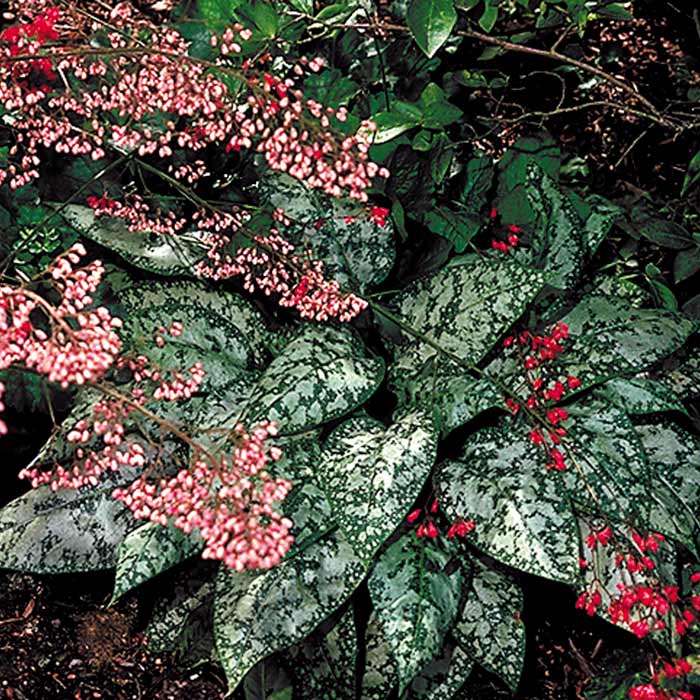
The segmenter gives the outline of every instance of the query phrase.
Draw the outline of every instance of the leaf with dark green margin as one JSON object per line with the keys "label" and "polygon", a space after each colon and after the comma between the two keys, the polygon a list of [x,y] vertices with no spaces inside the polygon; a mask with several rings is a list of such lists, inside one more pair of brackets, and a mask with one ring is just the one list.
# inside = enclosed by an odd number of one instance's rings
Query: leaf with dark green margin
{"label": "leaf with dark green margin", "polygon": [[474,365],[480,361],[509,326],[521,315],[543,286],[544,278],[540,272],[508,262],[467,255],[458,265],[444,269],[429,277],[414,282],[397,297],[398,315],[403,323],[424,336],[426,340],[408,336],[411,342],[397,350],[392,373],[397,377],[404,371],[412,373],[438,354],[437,346],[450,355],[457,358],[467,365]]}
{"label": "leaf with dark green margin", "polygon": [[[150,282],[138,283],[120,294],[120,301],[127,313],[124,337],[131,337],[135,349],[147,355],[157,366],[182,370],[193,366],[198,360],[202,363],[207,374],[204,385],[206,391],[230,383],[237,375],[243,376],[251,370],[261,367],[266,359],[266,345],[268,334],[262,316],[249,301],[236,294],[208,291],[202,285],[192,282]],[[165,346],[158,348],[152,340],[157,327],[168,328],[174,320],[183,323],[183,333],[177,337],[166,336]]]}
{"label": "leaf with dark green margin", "polygon": [[397,666],[385,632],[379,621],[376,611],[370,614],[365,635],[365,666],[361,686],[361,700],[385,700],[390,696],[397,683]]}
{"label": "leaf with dark green margin", "polygon": [[112,600],[116,600],[128,591],[147,581],[200,551],[203,547],[202,539],[196,531],[188,535],[178,528],[170,525],[164,527],[155,523],[146,523],[129,533],[119,545],[114,588]]}
{"label": "leaf with dark green margin", "polygon": [[700,556],[700,438],[668,420],[664,422],[636,427],[650,464],[650,472],[653,476],[654,485],[649,506],[648,519],[650,529],[667,534]]}
{"label": "leaf with dark green margin", "polygon": [[519,617],[523,607],[523,594],[517,582],[511,577],[474,559],[472,576],[464,607],[454,627],[453,634],[458,643],[463,647],[472,659],[504,680],[514,693],[517,688],[523,668],[525,653],[525,628]]}
{"label": "leaf with dark green margin", "polygon": [[138,268],[155,274],[169,276],[187,276],[194,277],[197,264],[206,254],[206,247],[197,232],[191,232],[177,236],[137,231],[130,231],[122,220],[108,217],[97,217],[92,209],[86,206],[70,204],[62,212],[63,218],[81,234],[91,240],[120,255],[124,260]]}
{"label": "leaf with dark green margin", "polygon": [[663,310],[636,308],[630,301],[617,297],[596,294],[587,297],[561,320],[569,326],[570,340],[559,360],[562,373],[577,376],[585,387],[625,374],[636,374],[680,348],[695,329],[695,324],[681,314]]}
{"label": "leaf with dark green margin", "polygon": [[400,696],[419,671],[441,651],[446,633],[450,630],[457,614],[462,585],[461,568],[449,574],[445,570],[451,556],[437,547],[432,541],[421,540],[410,532],[390,546],[380,557],[368,581],[371,599],[379,621],[396,663]]}
{"label": "leaf with dark green margin", "polygon": [[326,442],[321,459],[321,480],[339,526],[351,543],[356,554],[369,563],[375,553],[402,521],[423,486],[434,463],[437,449],[437,436],[431,417],[423,411],[416,411],[404,415],[388,428],[372,418],[351,418],[333,431]]}
{"label": "leaf with dark green margin", "polygon": [[587,251],[584,243],[583,224],[573,205],[551,177],[535,164],[531,163],[527,167],[525,188],[530,206],[535,215],[534,229],[528,245],[516,249],[516,259],[524,264],[538,267],[548,272],[547,282],[556,288],[566,290],[574,287],[582,274]]}
{"label": "leaf with dark green margin", "polygon": [[241,574],[222,568],[217,577],[214,615],[216,647],[231,691],[237,686],[245,675],[255,664],[275,651],[285,648],[300,641],[347,600],[366,574],[366,567],[354,554],[350,545],[338,531],[331,531],[270,570],[256,574]]}
{"label": "leaf with dark green margin", "polygon": [[103,477],[96,487],[86,487],[79,490],[63,489],[53,493],[48,486],[39,487],[12,501],[0,511],[0,567],[40,574],[50,574],[89,571],[109,568],[115,565],[117,548],[120,542],[137,524],[130,511],[111,497],[115,488],[131,481],[137,476],[139,470],[125,469],[115,474]]}
{"label": "leaf with dark green margin", "polygon": [[435,54],[448,38],[457,20],[457,15],[452,0],[410,0],[406,16],[406,22],[416,42],[423,52],[430,58]]}
{"label": "leaf with dark green margin", "polygon": [[520,570],[554,580],[572,583],[578,578],[578,552],[576,524],[567,499],[555,475],[545,471],[546,458],[541,449],[526,439],[514,435],[511,427],[505,423],[501,428],[484,429],[468,436],[462,458],[445,462],[436,476],[436,486],[441,506],[452,521],[462,518],[474,520],[476,527],[470,535],[470,542],[496,560]]}
{"label": "leaf with dark green margin", "polygon": [[268,420],[277,421],[281,433],[295,433],[304,431],[344,415],[363,403],[372,395],[383,379],[384,364],[381,358],[369,355],[359,340],[346,328],[336,328],[329,326],[306,326],[269,365],[258,381],[253,392],[247,417],[249,421]]}
{"label": "leaf with dark green margin", "polygon": [[355,700],[355,670],[358,651],[354,612],[351,606],[330,631],[324,633],[320,631],[313,634],[301,644],[293,647],[286,656],[295,676],[295,697],[301,700]]}
{"label": "leaf with dark green margin", "polygon": [[657,380],[640,377],[622,378],[623,377],[609,380],[600,386],[600,392],[611,402],[631,415],[641,415],[659,412],[676,411],[687,414],[686,410],[681,401],[668,391],[667,387]]}
{"label": "leaf with dark green margin", "polygon": [[288,239],[305,250],[310,250],[313,258],[323,261],[325,275],[360,292],[383,281],[391,271],[395,260],[394,233],[393,224],[389,218],[383,227],[373,222],[358,202],[324,196],[287,175],[273,174],[262,180],[261,191],[264,200],[274,207],[283,209],[292,223],[282,231]]}
{"label": "leaf with dark green margin", "polygon": [[460,647],[453,644],[446,644],[441,657],[430,662],[413,681],[408,700],[456,700],[458,694],[467,681],[474,666],[474,662]]}

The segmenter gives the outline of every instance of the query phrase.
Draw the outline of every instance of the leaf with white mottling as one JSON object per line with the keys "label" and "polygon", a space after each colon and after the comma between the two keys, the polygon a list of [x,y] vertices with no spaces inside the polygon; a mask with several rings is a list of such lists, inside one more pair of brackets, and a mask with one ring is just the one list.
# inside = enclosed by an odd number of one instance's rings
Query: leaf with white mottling
{"label": "leaf with white mottling", "polygon": [[557,475],[545,471],[546,458],[539,447],[503,428],[482,430],[468,437],[462,456],[457,460],[450,460],[443,464],[435,479],[441,506],[452,521],[462,518],[474,519],[476,527],[468,537],[473,544],[495,559],[515,568],[554,580],[574,583],[578,575],[578,554],[576,525],[566,495],[559,486]]}
{"label": "leaf with white mottling", "polygon": [[376,611],[373,611],[369,618],[365,635],[365,667],[361,685],[361,700],[386,700],[397,685],[397,665],[388,642],[386,633],[379,621]]}
{"label": "leaf with white mottling", "polygon": [[608,400],[624,410],[631,415],[641,415],[659,412],[673,411],[688,414],[680,400],[668,391],[667,387],[657,380],[640,377],[625,378],[621,377],[609,380],[600,386],[600,391]]}
{"label": "leaf with white mottling", "polygon": [[363,403],[377,389],[384,375],[384,364],[381,358],[369,355],[361,343],[348,329],[329,326],[306,326],[269,365],[259,380],[253,392],[247,417],[248,421],[271,420],[278,422],[281,433],[295,433],[305,431],[346,414]]}
{"label": "leaf with white mottling", "polygon": [[445,570],[451,557],[430,541],[420,540],[412,532],[391,545],[380,557],[368,581],[369,591],[376,614],[396,663],[399,690],[402,694],[419,671],[441,651],[445,636],[451,627],[457,614],[462,584],[461,568],[449,574]]}
{"label": "leaf with white mottling", "polygon": [[424,412],[418,411],[406,414],[386,430],[381,423],[368,418],[352,418],[337,428],[328,438],[321,460],[321,481],[339,524],[358,556],[369,562],[374,554],[402,520],[421,489],[434,463],[437,445],[437,438],[431,420]]}
{"label": "leaf with white mottling", "polygon": [[515,693],[523,669],[525,650],[525,628],[519,617],[523,607],[523,594],[515,580],[495,569],[488,567],[474,558],[472,576],[464,607],[452,633],[472,659],[502,678]]}
{"label": "leaf with white mottling", "polygon": [[203,547],[202,539],[196,531],[187,536],[181,529],[169,525],[164,527],[155,523],[146,523],[129,533],[119,545],[113,599],[115,600],[130,590],[195,554]]}
{"label": "leaf with white mottling", "polygon": [[474,667],[474,660],[458,646],[453,644],[446,645],[441,657],[429,663],[413,681],[408,700],[454,700],[467,681]]}

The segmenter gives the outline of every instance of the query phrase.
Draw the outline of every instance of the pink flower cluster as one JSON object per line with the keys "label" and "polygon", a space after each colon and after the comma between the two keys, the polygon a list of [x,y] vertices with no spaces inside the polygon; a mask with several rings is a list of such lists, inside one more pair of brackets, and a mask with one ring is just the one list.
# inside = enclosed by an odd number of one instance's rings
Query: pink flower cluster
{"label": "pink flower cluster", "polygon": [[[356,135],[342,136],[331,129],[330,117],[345,122],[346,110],[328,110],[303,95],[292,79],[256,72],[248,61],[241,70],[231,60],[251,33],[239,24],[227,29],[221,38],[212,37],[212,45],[219,47],[220,55],[214,63],[189,56],[189,44],[176,29],[157,22],[128,2],[110,4],[88,0],[80,13],[68,5],[59,11],[42,0],[15,0],[10,6],[28,20],[0,34],[0,102],[11,115],[15,142],[9,149],[10,163],[0,171],[0,185],[6,178],[14,189],[37,177],[42,149],[100,160],[110,151],[135,153],[138,157],[165,160],[165,170],[191,186],[208,173],[197,154],[212,146],[228,150],[254,149],[262,155],[270,168],[284,172],[334,196],[347,195],[365,202],[373,178],[389,174],[367,158],[373,125],[367,121]],[[295,67],[297,73],[320,70],[323,61],[316,59]],[[229,87],[231,74],[248,87],[242,97]],[[102,52],[93,41],[95,31],[109,44]],[[50,41],[50,53],[41,53]]]}
{"label": "pink flower cluster", "polygon": [[45,375],[48,379],[66,388],[70,385],[79,385],[99,379],[113,363],[121,348],[121,342],[116,331],[121,325],[121,320],[113,317],[105,307],[89,308],[93,302],[92,297],[104,276],[104,268],[99,260],[80,268],[75,267],[85,253],[83,246],[78,243],[67,252],[58,257],[49,270],[51,282],[62,298],[55,306],[28,289],[0,285],[0,370],[17,363]]}
{"label": "pink flower cluster", "polygon": [[114,497],[130,509],[136,517],[165,525],[169,522],[187,533],[197,530],[206,544],[202,558],[218,560],[238,572],[247,569],[267,569],[277,565],[293,543],[291,532],[292,522],[275,511],[274,504],[283,501],[292,487],[287,480],[273,478],[267,471],[268,463],[278,461],[281,456],[280,448],[266,446],[266,441],[278,433],[274,423],[262,423],[248,433],[240,423],[233,430],[234,449],[232,455],[213,462],[206,458],[197,459],[192,469],[184,469],[171,479],[154,484],[142,477],[127,488],[115,490]]}
{"label": "pink flower cluster", "polygon": [[[0,381],[0,414],[3,412],[5,407],[2,399],[5,389],[5,385]],[[8,431],[6,423],[0,418],[0,436],[6,435]]]}

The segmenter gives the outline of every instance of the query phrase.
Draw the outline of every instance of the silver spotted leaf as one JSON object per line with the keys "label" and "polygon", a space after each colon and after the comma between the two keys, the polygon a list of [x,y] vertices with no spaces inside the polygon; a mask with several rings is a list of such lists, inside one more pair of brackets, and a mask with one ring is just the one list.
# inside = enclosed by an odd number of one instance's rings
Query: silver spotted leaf
{"label": "silver spotted leaf", "polygon": [[164,527],[155,523],[145,523],[129,533],[122,541],[118,548],[113,600],[117,599],[125,593],[199,552],[204,547],[201,538],[196,531],[188,535],[178,528],[169,525]]}
{"label": "silver spotted leaf", "polygon": [[[622,527],[614,528],[614,537],[605,548],[598,544],[592,549],[585,543],[587,538],[592,532],[591,524],[586,518],[579,518],[582,558],[586,565],[581,568],[582,590],[588,592],[597,591],[601,596],[601,603],[596,613],[605,619],[629,631],[629,624],[635,621],[645,620],[651,624],[656,618],[653,613],[650,620],[649,610],[643,606],[637,605],[632,608],[629,623],[620,618],[614,621],[610,614],[610,603],[620,595],[620,586],[646,586],[656,590],[664,586],[678,586],[680,582],[677,567],[677,555],[675,545],[669,540],[660,543],[659,550],[652,555],[656,567],[652,570],[643,570],[630,573],[626,566],[618,564],[618,558],[629,556],[630,552],[638,553],[631,544],[631,529]],[[661,630],[651,630],[652,639],[672,650],[675,655],[680,652],[680,638],[675,632],[675,623],[681,613],[679,608],[672,606],[670,612],[662,618],[667,626]],[[600,523],[596,529],[600,529]]]}
{"label": "silver spotted leaf", "polygon": [[395,254],[393,225],[389,217],[383,226],[374,222],[357,202],[329,197],[308,188],[301,182],[283,174],[274,173],[266,177],[262,183],[263,196],[273,207],[283,209],[291,221],[290,226],[283,228],[282,233],[302,250],[310,250],[312,258],[323,261],[326,276],[337,280],[343,285],[360,292],[383,281],[389,274],[394,264]]}
{"label": "silver spotted leaf", "polygon": [[351,418],[333,431],[326,442],[321,459],[321,481],[333,509],[334,517],[358,556],[369,563],[378,549],[402,521],[423,486],[434,463],[437,447],[437,437],[430,416],[423,411],[413,411],[402,416],[387,429],[377,421],[365,417]]}
{"label": "silver spotted leaf", "polygon": [[457,265],[446,268],[429,277],[414,282],[397,297],[398,316],[402,326],[409,326],[414,332],[403,331],[409,343],[397,349],[393,372],[395,377],[406,371],[409,376],[420,370],[426,362],[439,354],[450,356],[467,366],[475,365],[488,353],[500,337],[521,315],[543,286],[543,273],[513,263],[474,256],[465,256]]}
{"label": "silver spotted leaf", "polygon": [[381,383],[384,373],[384,364],[381,358],[369,355],[359,340],[346,328],[335,328],[331,326],[306,326],[273,360],[259,379],[252,394],[246,418],[251,422],[259,420],[272,420],[278,423],[281,433],[296,433],[305,431],[347,414],[366,401]]}
{"label": "silver spotted leaf", "polygon": [[421,669],[440,653],[447,633],[451,628],[457,614],[462,590],[463,575],[460,567],[450,573],[446,570],[451,555],[438,548],[434,542],[419,539],[412,532],[392,544],[379,558],[368,581],[370,596],[379,622],[396,664],[399,695],[401,695]]}
{"label": "silver spotted leaf", "polygon": [[600,245],[606,238],[616,220],[621,219],[622,209],[608,200],[597,195],[591,195],[585,201],[584,205],[586,212],[584,223],[583,240],[589,256],[593,256]]}
{"label": "silver spotted leaf", "polygon": [[609,403],[589,396],[568,406],[570,417],[566,424],[567,434],[562,450],[567,460],[567,469],[557,475],[565,485],[572,499],[590,510],[605,512],[610,518],[620,521],[644,522],[652,491],[648,461],[641,442],[631,420],[625,411]]}
{"label": "silver spotted leaf", "polygon": [[459,692],[465,685],[474,667],[474,661],[460,646],[446,643],[442,656],[430,662],[413,681],[410,692],[408,696],[409,700],[456,700]]}
{"label": "silver spotted leaf", "polygon": [[149,648],[155,651],[175,652],[185,661],[191,665],[203,662],[212,662],[216,658],[213,635],[213,614],[215,569],[208,562],[196,564],[193,569],[179,573],[173,589],[159,598],[146,630],[146,636]]}
{"label": "silver spotted leaf", "polygon": [[289,666],[293,669],[295,678],[295,697],[299,700],[356,700],[355,673],[358,652],[357,637],[353,608],[349,607],[330,630],[318,630],[300,644],[293,646],[286,655]]}
{"label": "silver spotted leaf", "polygon": [[660,412],[674,411],[687,414],[685,407],[679,399],[671,393],[664,384],[654,379],[641,377],[619,377],[610,380],[601,385],[600,391],[610,402],[623,409],[631,415],[642,415]]}
{"label": "silver spotted leaf", "polygon": [[367,568],[354,554],[350,545],[337,530],[325,534],[302,550],[298,550],[273,569],[257,574],[240,574],[224,568],[220,569],[216,582],[216,595],[214,613],[216,648],[227,678],[230,689],[234,689],[254,665],[274,652],[300,642],[349,598],[366,574]]}
{"label": "silver spotted leaf", "polygon": [[529,244],[515,249],[515,257],[524,264],[538,267],[548,272],[547,282],[555,287],[564,290],[573,288],[581,276],[587,255],[587,251],[584,240],[584,226],[573,204],[553,179],[535,164],[528,164],[525,189],[530,206],[536,217],[534,232],[530,238]]}
{"label": "silver spotted leaf", "polygon": [[0,567],[41,574],[50,574],[88,571],[111,568],[115,565],[117,547],[121,541],[137,524],[130,511],[112,498],[111,493],[117,487],[134,479],[139,471],[132,469],[124,469],[118,473],[103,477],[97,486],[74,490],[63,489],[53,493],[48,486],[39,487],[12,501],[0,511]]}
{"label": "silver spotted leaf", "polygon": [[462,518],[475,520],[475,529],[469,536],[470,542],[493,558],[514,568],[550,579],[571,583],[578,579],[578,553],[576,524],[566,495],[561,488],[556,475],[546,471],[546,459],[540,448],[504,427],[484,429],[470,435],[466,442],[463,454],[458,460],[449,460],[442,465],[435,479],[441,506],[452,521]]}
{"label": "silver spotted leaf", "polygon": [[518,685],[523,668],[525,652],[525,628],[520,619],[523,603],[523,594],[517,582],[511,577],[474,559],[471,579],[464,606],[453,630],[453,636],[473,660],[503,679],[514,693]]}
{"label": "silver spotted leaf", "polygon": [[[266,344],[268,333],[261,315],[249,301],[233,293],[208,291],[201,284],[186,281],[168,282],[150,282],[137,284],[121,293],[120,301],[127,314],[124,337],[130,337],[136,350],[145,354],[158,366],[167,369],[186,370],[200,360],[207,374],[203,389],[208,390],[226,385],[238,376],[262,367],[266,359]],[[158,327],[169,328],[174,320],[183,324],[182,334],[176,338],[165,334],[165,345],[159,349],[153,341],[154,333]]]}
{"label": "silver spotted leaf", "polygon": [[654,486],[649,499],[648,525],[651,530],[666,533],[700,556],[700,439],[674,423],[666,421],[660,423],[640,426],[636,428],[650,463],[650,472],[653,476]]}
{"label": "silver spotted leaf", "polygon": [[625,374],[635,374],[649,367],[681,347],[695,329],[695,324],[681,314],[665,310],[636,308],[631,302],[620,297],[594,294],[585,298],[568,314],[561,320],[569,326],[570,338],[559,360],[561,372],[579,377],[585,387]]}
{"label": "silver spotted leaf", "polygon": [[365,665],[361,685],[361,700],[385,700],[390,697],[397,684],[397,664],[395,660],[384,629],[380,623],[376,610],[370,614],[365,634]]}
{"label": "silver spotted leaf", "polygon": [[207,247],[196,232],[178,235],[157,234],[145,231],[130,231],[125,223],[120,219],[105,217],[97,217],[91,208],[83,205],[70,204],[64,208],[61,216],[83,236],[117,253],[129,263],[143,270],[160,275],[173,276],[194,276],[197,263],[205,257]]}

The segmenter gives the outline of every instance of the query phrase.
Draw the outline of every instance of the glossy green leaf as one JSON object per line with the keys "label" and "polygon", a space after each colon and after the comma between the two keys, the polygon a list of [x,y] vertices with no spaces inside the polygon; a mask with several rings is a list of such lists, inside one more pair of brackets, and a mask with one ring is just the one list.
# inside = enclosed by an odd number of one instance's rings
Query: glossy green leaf
{"label": "glossy green leaf", "polygon": [[447,574],[446,567],[451,557],[431,542],[418,539],[413,532],[397,541],[387,549],[378,561],[368,581],[369,591],[376,614],[396,664],[399,690],[400,695],[420,670],[440,652],[445,637],[456,617],[461,593],[462,577],[460,568]]}
{"label": "glossy green leaf", "polygon": [[405,516],[424,484],[435,460],[437,437],[430,418],[425,412],[417,411],[403,416],[388,428],[370,418],[352,418],[333,431],[326,442],[321,459],[322,474],[320,479],[339,525],[358,556],[368,562]]}
{"label": "glossy green leaf", "polygon": [[119,254],[124,260],[138,268],[158,275],[177,276],[194,276],[197,263],[205,256],[206,248],[199,234],[195,231],[178,235],[157,234],[146,231],[130,231],[122,220],[108,217],[96,217],[93,210],[87,206],[71,204],[66,206],[62,213],[63,218],[81,234],[87,238]]}
{"label": "glossy green leaf", "polygon": [[441,505],[452,522],[460,518],[474,519],[476,529],[468,536],[473,544],[493,558],[517,569],[555,580],[575,582],[578,574],[578,554],[576,526],[566,495],[560,487],[556,475],[546,471],[546,457],[538,447],[504,427],[500,429],[484,429],[468,437],[462,457],[444,463],[436,476],[436,486]]}
{"label": "glossy green leaf", "polygon": [[428,57],[432,57],[447,40],[457,20],[457,14],[451,0],[411,0],[406,17],[407,24],[417,44]]}
{"label": "glossy green leaf", "polygon": [[470,584],[462,611],[458,617],[453,633],[458,643],[464,647],[470,658],[502,678],[515,693],[523,668],[525,653],[525,628],[519,617],[523,608],[523,595],[519,586],[513,578],[474,559]]}
{"label": "glossy green leaf", "polygon": [[344,415],[363,403],[378,387],[384,375],[384,362],[378,357],[368,355],[361,343],[347,328],[308,325],[300,332],[267,367],[254,388],[246,416],[247,421],[272,420],[277,422],[282,433],[295,433],[304,431]]}
{"label": "glossy green leaf", "polygon": [[155,523],[146,523],[132,531],[121,542],[118,549],[113,601],[125,593],[193,555],[204,547],[201,538],[196,532],[187,535],[174,526],[161,526]]}

